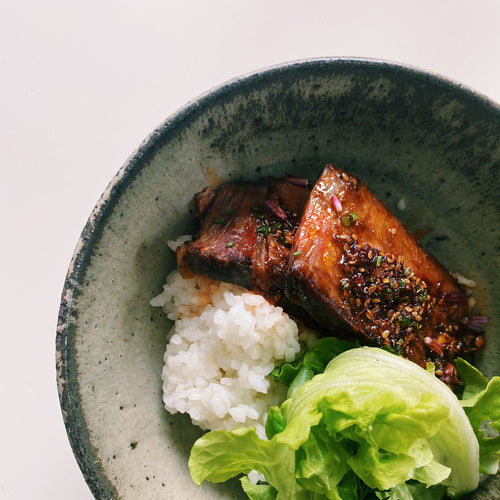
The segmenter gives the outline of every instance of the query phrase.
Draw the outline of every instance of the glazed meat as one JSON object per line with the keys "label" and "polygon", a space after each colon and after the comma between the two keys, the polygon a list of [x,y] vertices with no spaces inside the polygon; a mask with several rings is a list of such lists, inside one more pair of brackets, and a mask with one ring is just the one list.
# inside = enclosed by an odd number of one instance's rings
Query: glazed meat
{"label": "glazed meat", "polygon": [[333,335],[359,339],[362,343],[389,347],[423,367],[430,361],[435,362],[437,376],[450,385],[457,379],[452,359],[458,356],[465,356],[483,345],[482,331],[484,319],[468,316],[468,300],[456,281],[436,259],[424,251],[417,241],[360,180],[328,164],[310,192],[306,180],[288,176],[271,180],[268,185],[239,182],[224,185],[218,190],[208,187],[196,196],[196,208],[201,228],[196,238],[177,249],[178,266],[185,277],[193,272],[240,285],[263,295],[292,315],[304,319]]}
{"label": "glazed meat", "polygon": [[437,374],[449,383],[455,375],[454,368],[449,361],[457,356],[469,353],[482,345],[483,339],[474,329],[473,319],[467,319],[468,302],[454,278],[435,258],[425,252],[415,239],[394,216],[382,202],[377,199],[365,185],[356,178],[328,164],[312,190],[296,234],[291,252],[286,288],[288,297],[303,308],[326,329],[334,334],[355,335],[364,343],[388,346],[422,366],[432,360],[438,367]]}
{"label": "glazed meat", "polygon": [[196,239],[181,246],[177,251],[178,267],[184,275],[189,274],[190,270],[217,280],[226,281],[243,286],[263,295],[274,303],[286,306],[287,300],[283,293],[291,245],[306,202],[310,191],[307,185],[307,180],[288,176],[272,180],[268,186],[244,182],[237,182],[224,185],[216,191],[210,186],[196,196],[197,215],[201,224],[200,232]]}

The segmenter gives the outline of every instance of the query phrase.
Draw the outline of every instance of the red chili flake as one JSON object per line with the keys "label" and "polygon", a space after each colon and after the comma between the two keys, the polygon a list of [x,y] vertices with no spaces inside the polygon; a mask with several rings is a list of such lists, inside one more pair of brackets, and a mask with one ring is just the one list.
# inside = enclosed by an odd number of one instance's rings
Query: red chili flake
{"label": "red chili flake", "polygon": [[458,303],[462,301],[464,297],[463,293],[458,291],[456,291],[445,295],[444,298],[447,302],[452,303]]}
{"label": "red chili flake", "polygon": [[339,199],[336,195],[332,195],[332,201],[333,205],[337,212],[342,212],[342,205]]}
{"label": "red chili flake", "polygon": [[284,221],[288,218],[287,215],[280,206],[277,200],[275,199],[270,199],[265,201],[266,208],[271,212],[279,219],[283,221]]}
{"label": "red chili flake", "polygon": [[485,330],[484,329],[483,325],[488,322],[489,318],[484,316],[468,316],[462,320],[465,325],[470,329],[477,332],[482,332]]}
{"label": "red chili flake", "polygon": [[444,374],[446,378],[454,382],[455,384],[462,385],[462,383],[458,378],[456,368],[452,363],[447,363],[444,367]]}
{"label": "red chili flake", "polygon": [[424,340],[425,344],[432,350],[437,353],[440,357],[443,357],[444,352],[443,354],[442,344],[441,344],[431,337],[425,337]]}
{"label": "red chili flake", "polygon": [[286,178],[287,181],[294,185],[302,187],[307,187],[308,185],[308,179],[294,176],[291,176],[287,175]]}

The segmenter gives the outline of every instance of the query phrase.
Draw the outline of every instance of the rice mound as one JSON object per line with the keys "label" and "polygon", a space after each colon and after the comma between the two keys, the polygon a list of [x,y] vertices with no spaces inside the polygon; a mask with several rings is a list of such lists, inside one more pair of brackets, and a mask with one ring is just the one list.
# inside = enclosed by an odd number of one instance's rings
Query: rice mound
{"label": "rice mound", "polygon": [[168,317],[175,322],[168,336],[169,340],[165,353],[162,373],[163,387],[163,399],[166,409],[171,413],[188,413],[194,423],[204,429],[213,430],[255,426],[259,436],[264,437],[265,418],[270,407],[279,404],[285,399],[286,389],[278,382],[268,376],[276,365],[295,360],[301,349],[297,324],[279,307],[273,306],[262,297],[235,285],[219,282],[200,276],[184,279],[178,271],[174,271],[168,277],[162,293],[150,301],[151,305],[163,308]]}

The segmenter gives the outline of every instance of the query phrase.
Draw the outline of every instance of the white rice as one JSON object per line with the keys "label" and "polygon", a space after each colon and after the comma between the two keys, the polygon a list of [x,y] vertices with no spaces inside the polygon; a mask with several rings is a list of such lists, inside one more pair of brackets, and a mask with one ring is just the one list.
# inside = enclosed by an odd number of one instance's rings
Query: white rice
{"label": "white rice", "polygon": [[458,283],[468,288],[475,288],[477,283],[473,280],[469,279],[462,275],[461,274],[452,272],[452,276],[456,279]]}
{"label": "white rice", "polygon": [[[285,399],[286,390],[281,384],[268,376],[274,367],[284,362],[295,360],[301,349],[297,324],[279,307],[273,306],[262,297],[237,286],[211,280],[200,275],[184,280],[177,270],[169,275],[162,293],[151,301],[151,305],[161,307],[175,324],[169,333],[169,342],[166,349],[162,374],[163,384],[163,399],[166,409],[171,413],[188,413],[194,423],[204,429],[230,429],[243,426],[248,427],[255,426],[259,435],[264,438],[265,418],[270,407],[281,403]],[[314,340],[314,335],[305,329],[303,337],[306,341]]]}

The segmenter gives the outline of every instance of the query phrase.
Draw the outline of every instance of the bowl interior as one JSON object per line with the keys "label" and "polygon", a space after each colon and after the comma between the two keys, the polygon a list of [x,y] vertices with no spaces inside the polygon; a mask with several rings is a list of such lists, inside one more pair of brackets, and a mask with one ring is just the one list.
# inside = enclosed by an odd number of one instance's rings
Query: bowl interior
{"label": "bowl interior", "polygon": [[[293,174],[314,180],[327,162],[358,175],[411,229],[419,229],[424,246],[450,269],[478,282],[474,292],[481,312],[491,318],[487,331],[487,347],[477,361],[487,375],[499,374],[499,293],[495,277],[499,266],[498,239],[500,139],[500,110],[496,105],[470,91],[434,75],[388,63],[360,60],[328,59],[295,63],[254,74],[215,90],[185,108],[154,132],[119,172],[89,219],[71,264],[63,295],[57,341],[59,387],[62,407],[70,439],[78,461],[96,498],[244,498],[237,480],[224,485],[193,485],[186,464],[193,441],[201,434],[184,415],[170,415],[162,408],[161,371],[169,322],[158,309],[150,307],[149,300],[159,293],[167,275],[175,266],[174,254],[167,248],[166,240],[194,231],[193,195],[210,183]],[[474,498],[489,498],[487,491],[497,488],[490,479]]]}

